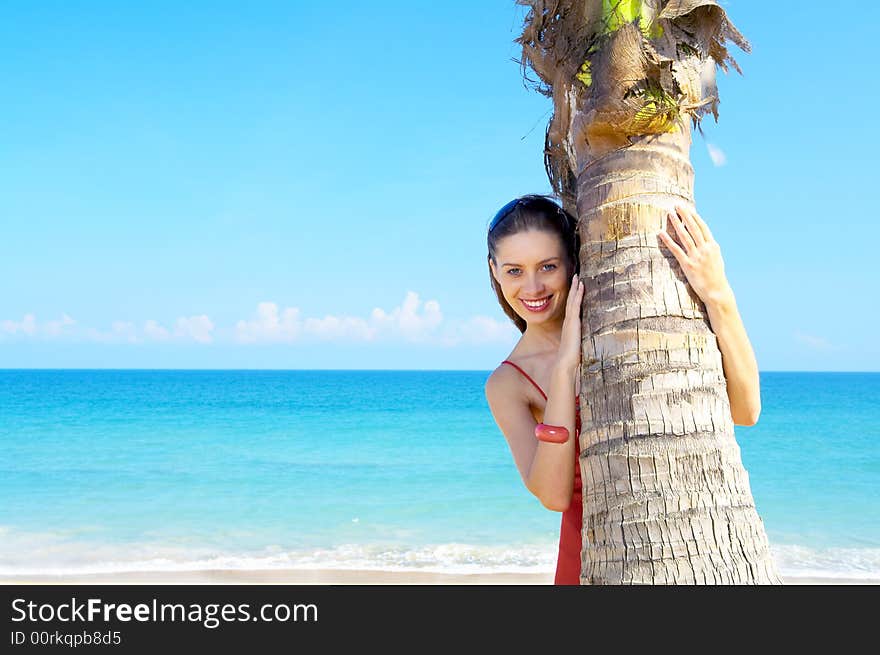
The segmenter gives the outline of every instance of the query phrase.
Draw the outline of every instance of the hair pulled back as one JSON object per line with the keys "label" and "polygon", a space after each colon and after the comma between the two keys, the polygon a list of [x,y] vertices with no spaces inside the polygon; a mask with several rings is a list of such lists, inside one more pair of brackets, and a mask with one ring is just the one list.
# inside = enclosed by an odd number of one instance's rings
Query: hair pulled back
{"label": "hair pulled back", "polygon": [[[505,217],[487,235],[488,261],[497,265],[496,253],[498,245],[505,237],[529,230],[543,231],[556,235],[562,243],[568,260],[569,271],[579,272],[579,239],[575,219],[550,197],[538,194],[529,194],[520,197],[514,209]],[[504,297],[501,287],[493,275],[490,263],[489,269],[491,286],[504,312],[523,334],[526,329],[526,321],[518,315]]]}

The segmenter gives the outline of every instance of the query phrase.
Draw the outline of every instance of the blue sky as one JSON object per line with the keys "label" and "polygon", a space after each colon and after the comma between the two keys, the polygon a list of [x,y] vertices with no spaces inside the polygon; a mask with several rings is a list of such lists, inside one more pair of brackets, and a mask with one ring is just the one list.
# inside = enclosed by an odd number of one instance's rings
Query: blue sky
{"label": "blue sky", "polygon": [[[485,264],[485,227],[498,206],[518,194],[549,191],[541,154],[551,101],[523,85],[515,43],[525,10],[509,0],[334,3],[334,14],[311,2],[5,2],[0,10],[0,135],[0,367],[492,369],[507,355],[518,334],[494,301]],[[877,81],[874,33],[880,10],[863,4],[858,22],[829,17],[826,2],[758,3],[739,0],[722,3],[754,47],[751,55],[733,51],[745,74],[720,75],[720,121],[707,120],[692,146],[698,210],[714,231],[761,370],[880,370],[877,252],[880,229],[873,193],[878,176]]]}

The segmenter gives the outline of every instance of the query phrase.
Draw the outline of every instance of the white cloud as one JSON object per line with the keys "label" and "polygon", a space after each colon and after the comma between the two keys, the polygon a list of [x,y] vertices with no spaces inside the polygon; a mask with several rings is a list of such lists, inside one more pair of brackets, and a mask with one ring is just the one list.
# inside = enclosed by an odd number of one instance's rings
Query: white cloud
{"label": "white cloud", "polygon": [[244,343],[271,342],[290,342],[312,338],[324,341],[346,341],[363,342],[385,337],[398,337],[408,341],[425,341],[443,320],[438,303],[433,299],[422,304],[417,293],[410,291],[406,295],[401,305],[387,312],[380,308],[374,308],[368,318],[343,315],[326,315],[322,317],[302,317],[300,308],[290,307],[281,312],[276,303],[266,301],[258,304],[255,317],[248,320],[239,320],[236,324],[234,334],[237,341]]}
{"label": "white cloud", "polygon": [[416,292],[408,291],[400,305],[388,310],[376,306],[367,317],[344,315],[326,315],[322,317],[303,317],[299,307],[287,308],[281,313],[277,304],[269,301],[259,303],[254,317],[236,322],[233,338],[240,343],[290,342],[312,340],[347,342],[371,342],[381,340],[393,340],[449,346],[465,343],[484,344],[494,342],[513,344],[519,333],[509,321],[501,322],[485,316],[477,316],[463,320],[446,321],[437,300],[422,301]]}
{"label": "white cloud", "polygon": [[362,318],[345,316],[339,317],[328,315],[321,319],[311,318],[306,319],[303,325],[303,332],[323,340],[372,341],[376,336],[377,332],[376,328],[371,326]]}
{"label": "white cloud", "polygon": [[174,336],[180,338],[190,338],[200,343],[210,343],[214,340],[212,333],[214,329],[214,324],[207,315],[200,315],[199,316],[183,317],[178,318],[175,327]]}
{"label": "white cloud", "polygon": [[76,324],[76,321],[65,313],[64,312],[61,319],[56,321],[49,321],[44,325],[44,330],[47,335],[51,337],[58,337],[65,333],[65,329]]}
{"label": "white cloud", "polygon": [[112,333],[120,339],[131,343],[135,343],[139,342],[135,325],[131,322],[123,321],[114,321],[112,324]]}
{"label": "white cloud", "polygon": [[289,342],[295,340],[299,335],[301,331],[298,308],[286,308],[280,316],[277,304],[270,302],[260,302],[257,307],[257,315],[253,320],[247,321],[241,320],[237,322],[235,330],[235,338],[239,341],[246,343],[263,342]]}
{"label": "white cloud", "polygon": [[10,335],[22,335],[27,338],[42,335],[53,339],[73,337],[101,343],[196,342],[206,344],[229,339],[240,344],[305,342],[310,341],[360,343],[382,340],[452,346],[461,344],[514,343],[519,334],[510,322],[479,315],[464,319],[445,319],[437,300],[422,301],[415,291],[407,291],[400,305],[387,310],[376,306],[366,317],[340,314],[320,317],[304,317],[298,307],[281,308],[272,301],[259,302],[252,318],[237,321],[232,329],[215,330],[215,325],[207,315],[180,316],[170,328],[153,319],[146,320],[139,328],[134,322],[122,320],[113,321],[109,330],[81,327],[66,313],[60,319],[40,325],[33,314],[27,314],[19,321],[8,320],[0,321],[0,338]]}
{"label": "white cloud", "polygon": [[39,322],[34,314],[27,312],[20,321],[12,320],[6,320],[0,321],[0,336],[20,336],[28,338],[41,337],[55,338],[71,333],[70,327],[76,324],[75,320],[65,313],[62,313],[61,319]]}
{"label": "white cloud", "polygon": [[19,333],[29,336],[33,336],[37,331],[36,316],[30,313],[24,315],[23,319],[17,322],[12,320],[5,320],[0,323],[0,330],[7,334],[16,335]]}
{"label": "white cloud", "polygon": [[103,331],[93,328],[86,328],[85,333],[87,340],[102,343],[138,343],[140,342],[135,325],[131,322],[123,321],[114,321],[111,325],[111,331]]}
{"label": "white cloud", "polygon": [[406,340],[416,342],[428,340],[443,320],[439,305],[434,299],[426,302],[420,312],[421,303],[417,293],[409,290],[401,306],[395,308],[389,313],[384,312],[381,308],[375,308],[370,315],[371,323],[377,331],[403,336]]}
{"label": "white cloud", "polygon": [[150,319],[145,322],[143,329],[144,336],[147,340],[156,341],[168,341],[171,337],[169,330],[154,320]]}
{"label": "white cloud", "polygon": [[796,341],[807,346],[812,349],[822,351],[833,350],[834,346],[830,342],[824,338],[803,333],[795,330],[794,337]]}
{"label": "white cloud", "polygon": [[112,321],[110,331],[104,331],[93,328],[86,328],[84,333],[87,340],[102,343],[127,343],[138,344],[146,342],[169,342],[173,340],[182,341],[192,340],[201,343],[211,343],[213,339],[212,333],[214,326],[208,316],[202,315],[189,317],[181,317],[177,319],[173,332],[153,319],[147,320],[139,331],[134,322],[126,321]]}
{"label": "white cloud", "polygon": [[461,343],[484,344],[495,343],[513,345],[519,337],[520,333],[510,320],[501,321],[485,316],[478,315],[464,321],[458,321],[451,323],[443,339],[444,345],[452,346]]}
{"label": "white cloud", "polygon": [[718,147],[711,143],[707,143],[707,149],[714,166],[719,167],[725,165],[726,161],[726,156],[724,152]]}

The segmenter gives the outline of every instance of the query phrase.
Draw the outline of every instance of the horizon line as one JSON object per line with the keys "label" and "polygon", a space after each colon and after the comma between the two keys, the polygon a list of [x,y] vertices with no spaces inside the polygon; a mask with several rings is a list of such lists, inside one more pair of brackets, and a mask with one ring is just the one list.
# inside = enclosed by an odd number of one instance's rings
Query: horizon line
{"label": "horizon line", "polygon": [[[159,371],[180,372],[184,371],[203,372],[209,371],[222,372],[253,372],[257,371],[280,372],[482,372],[490,372],[495,369],[448,369],[426,368],[391,369],[369,368],[258,368],[153,368],[129,367],[0,367],[0,372],[19,371]],[[759,370],[759,374],[764,373],[833,373],[856,374],[875,374],[880,372],[873,370],[855,370],[771,369]]]}

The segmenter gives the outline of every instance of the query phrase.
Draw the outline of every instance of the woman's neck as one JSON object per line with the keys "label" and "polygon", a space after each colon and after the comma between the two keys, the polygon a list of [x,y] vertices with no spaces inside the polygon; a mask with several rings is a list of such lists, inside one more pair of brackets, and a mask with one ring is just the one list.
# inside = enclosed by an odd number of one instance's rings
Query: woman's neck
{"label": "woman's neck", "polygon": [[528,325],[522,339],[528,339],[529,350],[535,352],[551,351],[554,352],[558,351],[561,339],[562,324],[561,321],[547,324],[533,325]]}

